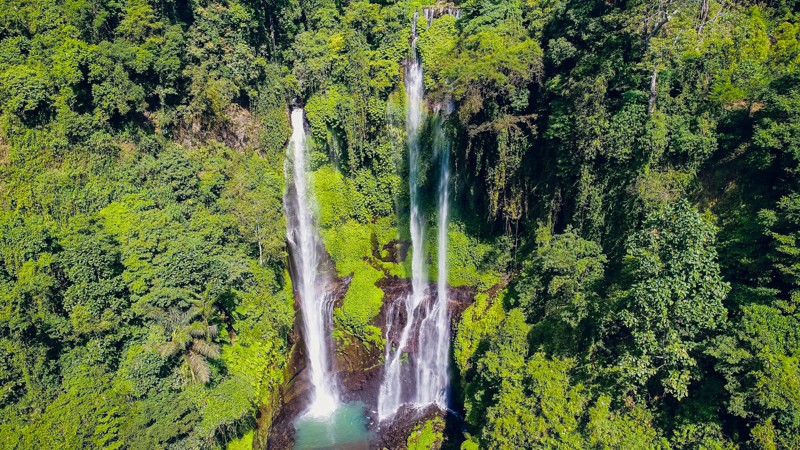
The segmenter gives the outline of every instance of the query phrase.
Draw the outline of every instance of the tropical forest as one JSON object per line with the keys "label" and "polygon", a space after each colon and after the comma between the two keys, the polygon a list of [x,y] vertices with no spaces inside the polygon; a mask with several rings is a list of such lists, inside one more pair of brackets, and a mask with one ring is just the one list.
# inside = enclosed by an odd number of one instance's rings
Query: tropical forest
{"label": "tropical forest", "polygon": [[0,449],[441,450],[515,449],[800,450],[800,0],[0,0]]}

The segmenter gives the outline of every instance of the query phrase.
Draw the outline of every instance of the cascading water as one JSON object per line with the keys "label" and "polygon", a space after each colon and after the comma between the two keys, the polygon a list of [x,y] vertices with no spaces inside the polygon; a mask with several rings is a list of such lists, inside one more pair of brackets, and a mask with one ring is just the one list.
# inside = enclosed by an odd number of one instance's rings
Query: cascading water
{"label": "cascading water", "polygon": [[[411,403],[421,405],[434,403],[446,408],[446,392],[448,381],[448,357],[450,334],[447,307],[447,228],[449,173],[449,151],[442,127],[437,128],[437,147],[441,149],[440,162],[438,260],[439,274],[436,299],[429,302],[424,257],[424,229],[420,206],[418,181],[420,152],[420,129],[424,119],[423,100],[423,69],[416,52],[418,14],[415,13],[412,24],[412,54],[406,65],[405,83],[406,93],[406,125],[409,162],[410,218],[412,284],[410,293],[399,306],[405,309],[405,321],[396,346],[391,339],[394,323],[401,316],[397,305],[390,305],[387,314],[387,339],[384,379],[380,389],[378,407],[379,420],[384,420],[394,415],[403,403]],[[403,356],[416,341],[417,352],[413,364],[404,361]],[[426,18],[430,21],[427,10],[423,10]],[[413,392],[404,391],[404,387],[412,388]]]}
{"label": "cascading water", "polygon": [[304,340],[312,391],[310,403],[304,414],[295,420],[295,450],[304,450],[328,448],[365,448],[371,437],[366,427],[368,418],[363,414],[364,405],[360,403],[340,404],[338,388],[330,354],[331,344],[333,296],[333,280],[320,264],[324,255],[324,249],[315,229],[311,210],[312,198],[309,188],[309,176],[306,163],[307,143],[302,109],[295,109],[291,115],[293,133],[287,149],[285,176],[293,180],[294,189],[287,189],[284,201],[287,219],[287,238],[290,246],[294,269],[293,282],[300,299]]}
{"label": "cascading water", "polygon": [[[450,147],[442,122],[443,116],[440,110],[434,143],[440,160],[438,195],[439,208],[438,215],[438,235],[437,262],[438,272],[436,301],[431,303],[431,307],[426,313],[420,327],[419,336],[420,342],[417,369],[417,396],[420,403],[435,401],[441,408],[446,408],[446,391],[448,384],[448,368],[450,335],[449,318],[447,313],[448,243],[449,186],[450,176],[450,169],[449,165]],[[448,102],[443,111],[449,114],[453,104]]]}
{"label": "cascading water", "polygon": [[427,7],[423,8],[423,14],[427,22],[430,26],[434,19],[446,15],[450,15],[457,19],[461,18],[461,13],[460,8],[452,6],[435,6],[431,7]]}
{"label": "cascading water", "polygon": [[[402,398],[402,356],[409,342],[415,322],[415,312],[425,296],[425,283],[423,242],[424,232],[418,197],[419,141],[419,131],[423,116],[422,102],[423,98],[423,74],[421,64],[416,54],[416,46],[417,34],[416,29],[418,14],[415,12],[412,24],[412,54],[406,65],[405,81],[406,95],[406,125],[409,160],[410,223],[412,263],[412,290],[403,303],[405,308],[406,320],[397,346],[393,349],[391,341],[387,339],[385,374],[379,393],[378,410],[379,419],[383,420],[392,416],[406,399]],[[396,316],[393,306],[388,313],[389,317]],[[391,325],[387,325],[387,336],[391,331]]]}
{"label": "cascading water", "polygon": [[300,302],[303,324],[303,335],[313,391],[310,405],[306,414],[313,417],[323,417],[331,415],[337,408],[339,402],[337,396],[329,354],[328,341],[332,324],[332,299],[325,288],[327,284],[319,270],[320,255],[317,235],[313,224],[308,187],[309,176],[306,169],[306,136],[302,109],[294,109],[291,114],[292,134],[287,150],[287,156],[284,169],[288,180],[291,175],[294,185],[294,201],[289,198],[291,190],[287,190],[284,203],[287,217],[294,220],[287,220],[287,239],[291,247],[296,276],[294,281]]}

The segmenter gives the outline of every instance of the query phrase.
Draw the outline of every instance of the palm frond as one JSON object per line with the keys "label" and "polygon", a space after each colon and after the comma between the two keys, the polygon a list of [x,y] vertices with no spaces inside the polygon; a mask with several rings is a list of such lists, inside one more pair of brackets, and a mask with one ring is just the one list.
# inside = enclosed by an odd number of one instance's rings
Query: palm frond
{"label": "palm frond", "polygon": [[196,338],[199,337],[205,337],[207,333],[206,327],[204,323],[198,322],[194,322],[188,327],[188,331],[190,335]]}
{"label": "palm frond", "polygon": [[197,353],[190,351],[187,356],[187,362],[194,381],[206,384],[210,379],[210,369],[203,356]]}
{"label": "palm frond", "polygon": [[209,358],[215,359],[219,357],[219,348],[216,344],[210,343],[206,341],[197,339],[193,341],[191,349],[194,352]]}
{"label": "palm frond", "polygon": [[202,314],[202,309],[196,305],[194,305],[187,310],[185,314],[186,319],[186,323],[194,319]]}
{"label": "palm frond", "polygon": [[175,331],[174,331],[171,337],[171,341],[184,348],[190,343],[193,337],[188,327],[184,327]]}
{"label": "palm frond", "polygon": [[174,355],[185,347],[180,345],[175,341],[171,341],[158,346],[157,350],[160,355],[165,358]]}
{"label": "palm frond", "polygon": [[206,333],[207,331],[207,336],[210,338],[216,337],[218,334],[218,328],[216,324],[212,324],[207,327]]}

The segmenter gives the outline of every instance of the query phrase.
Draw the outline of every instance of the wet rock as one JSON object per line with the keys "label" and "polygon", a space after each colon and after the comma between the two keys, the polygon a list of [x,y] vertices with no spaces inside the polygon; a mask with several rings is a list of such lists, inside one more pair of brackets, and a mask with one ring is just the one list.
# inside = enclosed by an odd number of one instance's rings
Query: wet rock
{"label": "wet rock", "polygon": [[444,424],[443,435],[444,441],[440,449],[458,449],[463,441],[463,420],[456,414],[451,411],[441,409],[435,405],[428,405],[422,408],[411,405],[404,405],[392,419],[380,424],[377,430],[375,440],[370,447],[375,449],[388,450],[406,450],[408,438],[418,425],[422,426],[428,421],[437,418],[441,418]]}

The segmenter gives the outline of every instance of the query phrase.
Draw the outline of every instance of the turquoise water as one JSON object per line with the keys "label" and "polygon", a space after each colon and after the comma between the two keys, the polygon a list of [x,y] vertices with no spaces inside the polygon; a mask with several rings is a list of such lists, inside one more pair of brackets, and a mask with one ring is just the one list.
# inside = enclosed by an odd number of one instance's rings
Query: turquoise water
{"label": "turquoise water", "polygon": [[364,413],[364,405],[360,403],[351,403],[340,406],[331,416],[323,418],[301,417],[295,421],[295,450],[319,450],[323,449],[352,450],[367,449],[371,434],[366,428],[368,420]]}

